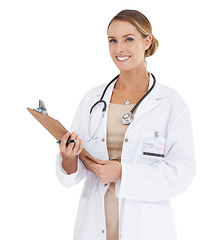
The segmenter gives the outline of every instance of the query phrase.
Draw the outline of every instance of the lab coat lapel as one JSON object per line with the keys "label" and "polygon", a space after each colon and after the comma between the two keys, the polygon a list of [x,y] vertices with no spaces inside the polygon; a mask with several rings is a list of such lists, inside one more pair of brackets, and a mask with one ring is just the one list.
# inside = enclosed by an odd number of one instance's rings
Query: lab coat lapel
{"label": "lab coat lapel", "polygon": [[134,120],[135,122],[141,117],[145,114],[149,112],[157,106],[159,102],[152,96],[148,95],[150,96],[145,97],[147,98],[143,100],[143,101],[138,107],[134,116]]}
{"label": "lab coat lapel", "polygon": [[[157,81],[155,85],[155,86],[151,93],[144,99],[138,107],[135,113],[134,118],[134,122],[135,122],[141,117],[152,110],[153,109],[158,105],[160,101],[159,100],[165,97],[161,94],[161,86]],[[153,80],[151,76],[150,78],[149,89],[150,89],[153,83]]]}

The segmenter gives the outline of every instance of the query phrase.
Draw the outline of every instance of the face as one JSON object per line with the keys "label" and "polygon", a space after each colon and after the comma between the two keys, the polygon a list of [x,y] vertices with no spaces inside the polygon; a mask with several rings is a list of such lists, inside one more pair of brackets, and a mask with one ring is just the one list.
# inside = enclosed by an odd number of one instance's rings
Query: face
{"label": "face", "polygon": [[145,49],[146,51],[149,47],[151,43],[151,36],[149,35],[145,38],[142,37],[142,36],[135,26],[128,22],[124,21],[114,20],[109,27],[108,31],[109,51],[112,59],[120,71],[129,71],[135,69],[140,66],[145,64],[144,59]]}

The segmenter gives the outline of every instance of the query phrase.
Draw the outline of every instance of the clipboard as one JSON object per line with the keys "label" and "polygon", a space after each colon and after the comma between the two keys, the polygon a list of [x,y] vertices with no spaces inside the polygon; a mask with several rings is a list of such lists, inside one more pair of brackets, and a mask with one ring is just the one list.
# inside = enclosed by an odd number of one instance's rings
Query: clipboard
{"label": "clipboard", "polygon": [[[60,141],[62,138],[68,131],[59,121],[49,116],[44,105],[43,101],[40,100],[39,106],[40,107],[36,109],[32,109],[28,107],[27,109],[35,118],[45,128],[57,141]],[[81,154],[83,154],[89,158],[94,161],[94,159],[83,147]]]}
{"label": "clipboard", "polygon": [[58,141],[62,139],[63,135],[67,133],[68,132],[64,126],[58,121],[48,115],[41,113],[34,109],[32,109],[28,107],[27,110],[43,125],[51,134]]}

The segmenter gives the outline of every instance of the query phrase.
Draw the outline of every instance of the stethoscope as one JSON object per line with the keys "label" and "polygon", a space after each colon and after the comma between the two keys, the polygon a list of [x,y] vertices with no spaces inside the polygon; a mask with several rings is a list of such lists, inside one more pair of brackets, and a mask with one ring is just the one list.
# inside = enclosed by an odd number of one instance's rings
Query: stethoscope
{"label": "stethoscope", "polygon": [[[110,85],[116,80],[117,80],[120,75],[117,75],[114,79],[109,82],[105,88],[100,99],[100,100],[93,104],[93,105],[90,110],[89,120],[89,124],[88,129],[90,139],[89,141],[95,138],[95,136],[99,129],[103,118],[105,114],[107,108],[107,104],[106,101],[103,100],[105,94]],[[151,87],[147,92],[134,106],[129,113],[124,114],[122,117],[122,122],[124,125],[128,125],[131,124],[134,119],[133,114],[135,110],[139,105],[147,96],[153,89],[155,85],[156,81],[156,80],[155,76],[151,73],[150,73],[152,76],[154,81]],[[103,104],[102,115],[100,119],[99,123],[94,133],[94,134],[91,135],[90,131],[90,127],[92,118],[93,111],[98,104]]]}

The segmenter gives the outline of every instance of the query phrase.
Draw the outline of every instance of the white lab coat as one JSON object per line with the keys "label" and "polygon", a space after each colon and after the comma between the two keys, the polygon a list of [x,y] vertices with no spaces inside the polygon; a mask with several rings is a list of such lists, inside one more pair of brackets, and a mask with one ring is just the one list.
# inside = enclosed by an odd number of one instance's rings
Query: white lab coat
{"label": "white lab coat", "polygon": [[[189,110],[187,105],[180,95],[173,90],[157,82],[153,90],[142,102],[135,113],[134,120],[129,126],[124,137],[121,159],[122,169],[122,179],[116,182],[115,192],[118,199],[119,197],[119,240],[173,240],[177,239],[172,206],[170,204],[170,198],[181,194],[187,189],[195,174],[195,167],[193,141]],[[86,169],[82,162],[78,158],[78,168],[77,172],[69,175],[62,169],[62,160],[60,152],[57,157],[56,166],[57,175],[61,183],[66,187],[71,187],[86,178],[81,196],[75,225],[74,240],[106,240],[106,233],[104,203],[104,195],[110,183],[106,184],[101,181],[96,175]],[[101,125],[97,139],[87,142],[89,138],[88,131],[89,112],[92,105],[99,100],[106,85],[99,86],[89,91],[84,97],[79,106],[72,124],[71,131],[76,131],[83,140],[85,149],[93,156],[103,160],[109,159],[106,144],[107,113],[111,95],[115,82],[108,89],[103,99],[107,102],[107,110]],[[146,139],[154,137],[155,132],[159,132],[159,137],[165,138],[166,142],[165,157],[163,158],[143,155],[143,145]],[[99,106],[95,109],[91,130],[96,129],[101,110]],[[153,80],[151,74],[149,87],[151,87]]]}

